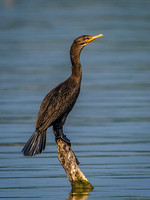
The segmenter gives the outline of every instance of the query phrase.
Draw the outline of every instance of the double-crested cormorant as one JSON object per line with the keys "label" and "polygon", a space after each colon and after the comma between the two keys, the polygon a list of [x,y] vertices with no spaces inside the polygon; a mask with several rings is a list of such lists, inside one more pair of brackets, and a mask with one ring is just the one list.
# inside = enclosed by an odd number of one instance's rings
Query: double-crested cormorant
{"label": "double-crested cormorant", "polygon": [[25,145],[22,151],[23,152],[25,156],[33,156],[33,155],[41,153],[45,148],[46,142],[46,134],[48,127],[53,126],[53,131],[55,135],[55,140],[61,139],[67,143],[71,145],[70,141],[63,133],[63,126],[69,113],[72,109],[78,97],[80,90],[81,81],[82,75],[82,70],[80,62],[80,53],[84,46],[88,44],[92,41],[104,35],[100,34],[96,36],[91,36],[85,35],[81,36],[74,40],[70,50],[70,55],[72,66],[72,73],[70,77],[68,79],[61,83],[50,91],[45,97],[41,104],[40,109],[37,116],[35,126],[36,130]]}

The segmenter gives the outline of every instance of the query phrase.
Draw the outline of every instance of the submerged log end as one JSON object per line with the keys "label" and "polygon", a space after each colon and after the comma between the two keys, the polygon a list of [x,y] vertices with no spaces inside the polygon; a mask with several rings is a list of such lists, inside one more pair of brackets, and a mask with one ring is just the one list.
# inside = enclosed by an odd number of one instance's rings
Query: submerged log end
{"label": "submerged log end", "polygon": [[93,187],[90,182],[86,179],[86,180],[81,178],[81,177],[77,178],[71,183],[73,189],[79,188],[93,190]]}
{"label": "submerged log end", "polygon": [[57,143],[58,157],[58,158],[64,169],[65,170],[71,184],[73,189],[77,188],[81,188],[83,189],[90,188],[88,189],[93,190],[93,186],[91,184],[82,172],[78,166],[79,162],[71,148],[70,145],[69,145],[60,139],[55,143]]}

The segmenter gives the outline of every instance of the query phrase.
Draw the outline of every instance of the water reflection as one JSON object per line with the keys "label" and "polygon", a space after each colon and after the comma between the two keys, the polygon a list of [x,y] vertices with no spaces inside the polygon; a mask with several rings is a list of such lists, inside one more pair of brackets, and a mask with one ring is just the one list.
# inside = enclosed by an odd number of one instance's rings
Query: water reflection
{"label": "water reflection", "polygon": [[69,200],[84,200],[88,199],[88,198],[90,194],[89,193],[94,189],[85,188],[87,189],[83,188],[85,189],[79,188],[75,188],[77,189],[72,189],[70,193],[70,195],[68,199]]}

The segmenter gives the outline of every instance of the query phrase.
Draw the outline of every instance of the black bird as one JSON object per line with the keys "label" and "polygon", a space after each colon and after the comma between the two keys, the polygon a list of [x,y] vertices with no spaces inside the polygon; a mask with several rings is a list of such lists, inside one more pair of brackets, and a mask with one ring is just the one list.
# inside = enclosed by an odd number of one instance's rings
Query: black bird
{"label": "black bird", "polygon": [[81,81],[82,75],[82,70],[80,62],[80,53],[84,46],[88,44],[92,41],[104,35],[100,34],[96,36],[91,36],[85,35],[81,36],[74,40],[70,50],[70,55],[72,66],[72,73],[68,79],[61,83],[50,91],[45,97],[41,104],[40,109],[37,116],[35,126],[36,130],[25,145],[21,152],[23,152],[25,156],[32,156],[40,153],[45,149],[46,141],[46,135],[47,129],[51,126],[53,126],[53,131],[55,135],[55,140],[61,139],[67,143],[71,145],[70,141],[63,133],[63,126],[69,113],[72,109],[78,97],[80,90]]}

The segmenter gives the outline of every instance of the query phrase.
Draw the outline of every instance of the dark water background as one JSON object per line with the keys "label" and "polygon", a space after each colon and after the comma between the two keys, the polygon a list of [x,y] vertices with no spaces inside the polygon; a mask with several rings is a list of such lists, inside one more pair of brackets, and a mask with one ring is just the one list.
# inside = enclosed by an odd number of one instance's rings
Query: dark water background
{"label": "dark water background", "polygon": [[90,194],[79,199],[97,200],[95,199],[117,200],[132,199],[137,200],[150,199],[150,0],[80,0],[74,1],[64,0],[46,1],[38,0],[34,1],[0,0],[0,7],[0,199],[68,199],[71,188],[65,173],[57,158],[57,151],[51,127],[48,131],[47,146],[44,153],[33,158],[22,157],[21,149],[34,130],[35,119],[41,102],[50,89],[70,75],[71,69],[69,54],[70,45],[75,38],[83,34],[95,35],[103,33],[104,37],[98,39],[83,49],[81,59],[83,70],[83,77],[81,93],[77,103],[66,123],[65,132],[72,142],[72,147],[81,163],[80,168],[93,185],[95,189]]}

